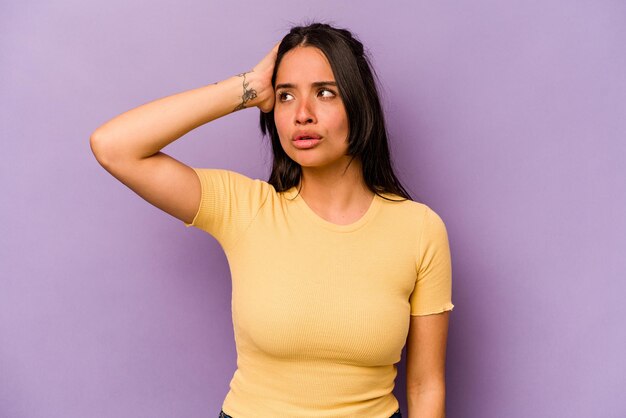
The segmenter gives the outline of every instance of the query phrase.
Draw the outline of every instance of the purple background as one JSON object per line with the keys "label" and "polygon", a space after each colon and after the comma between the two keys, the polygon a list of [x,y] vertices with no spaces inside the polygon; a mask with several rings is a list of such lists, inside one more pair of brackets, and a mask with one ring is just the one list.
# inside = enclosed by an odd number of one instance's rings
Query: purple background
{"label": "purple background", "polygon": [[[0,7],[1,164],[0,171],[0,416],[13,418],[88,417],[217,417],[236,363],[230,308],[230,280],[225,256],[214,239],[147,204],[101,168],[89,150],[89,136],[96,127],[117,114],[153,99],[217,81],[252,68],[292,24],[318,18],[352,29],[368,47],[380,77],[398,174],[418,199],[435,209],[447,224],[453,255],[453,300],[447,362],[448,416],[465,418],[590,417],[625,417],[626,277],[626,4],[622,1],[530,1],[350,2],[238,1],[110,1],[4,2]],[[228,168],[256,178],[267,178],[270,152],[257,127],[258,111],[246,110],[201,127],[164,150],[190,166]],[[395,391],[407,416],[403,359]]]}

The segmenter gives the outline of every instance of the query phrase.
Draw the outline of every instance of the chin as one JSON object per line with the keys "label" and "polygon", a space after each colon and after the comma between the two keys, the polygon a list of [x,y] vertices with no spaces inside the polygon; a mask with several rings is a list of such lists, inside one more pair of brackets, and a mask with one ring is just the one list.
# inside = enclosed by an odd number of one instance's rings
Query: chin
{"label": "chin", "polygon": [[326,169],[335,168],[343,171],[348,164],[348,160],[345,161],[341,160],[335,160],[331,161],[312,158],[300,158],[298,159],[292,159],[303,169]]}
{"label": "chin", "polygon": [[310,168],[323,166],[328,164],[330,162],[323,159],[321,155],[315,153],[315,152],[308,151],[304,153],[295,152],[295,153],[287,154],[291,160],[297,163],[302,167],[310,167]]}

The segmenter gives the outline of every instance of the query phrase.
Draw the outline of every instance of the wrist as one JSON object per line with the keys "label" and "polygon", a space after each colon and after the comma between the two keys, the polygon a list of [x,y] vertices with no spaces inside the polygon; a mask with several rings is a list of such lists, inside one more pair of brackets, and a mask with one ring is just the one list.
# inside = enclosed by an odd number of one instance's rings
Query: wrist
{"label": "wrist", "polygon": [[237,105],[234,110],[239,110],[251,107],[259,107],[266,112],[267,107],[273,107],[273,89],[270,82],[263,75],[252,70],[237,75],[236,78],[240,87],[238,98],[239,100]]}

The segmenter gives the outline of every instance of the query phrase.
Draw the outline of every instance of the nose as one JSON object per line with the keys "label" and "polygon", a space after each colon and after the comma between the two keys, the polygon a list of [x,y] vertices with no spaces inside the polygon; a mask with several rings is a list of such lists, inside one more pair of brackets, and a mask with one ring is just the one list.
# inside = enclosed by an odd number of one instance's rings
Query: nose
{"label": "nose", "polygon": [[316,120],[312,103],[307,99],[303,99],[299,101],[295,116],[295,124],[298,125],[315,123]]}

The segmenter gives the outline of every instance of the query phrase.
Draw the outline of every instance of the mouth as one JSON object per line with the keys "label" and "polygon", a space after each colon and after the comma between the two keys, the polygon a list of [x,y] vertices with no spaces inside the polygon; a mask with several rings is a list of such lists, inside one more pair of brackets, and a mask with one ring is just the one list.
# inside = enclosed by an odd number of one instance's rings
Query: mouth
{"label": "mouth", "polygon": [[303,150],[314,148],[317,144],[321,142],[322,137],[316,134],[310,134],[300,134],[295,137],[292,142],[294,147],[298,149]]}
{"label": "mouth", "polygon": [[318,140],[322,138],[318,135],[312,134],[299,134],[301,135],[297,135],[294,139],[294,141],[299,141],[314,140]]}

